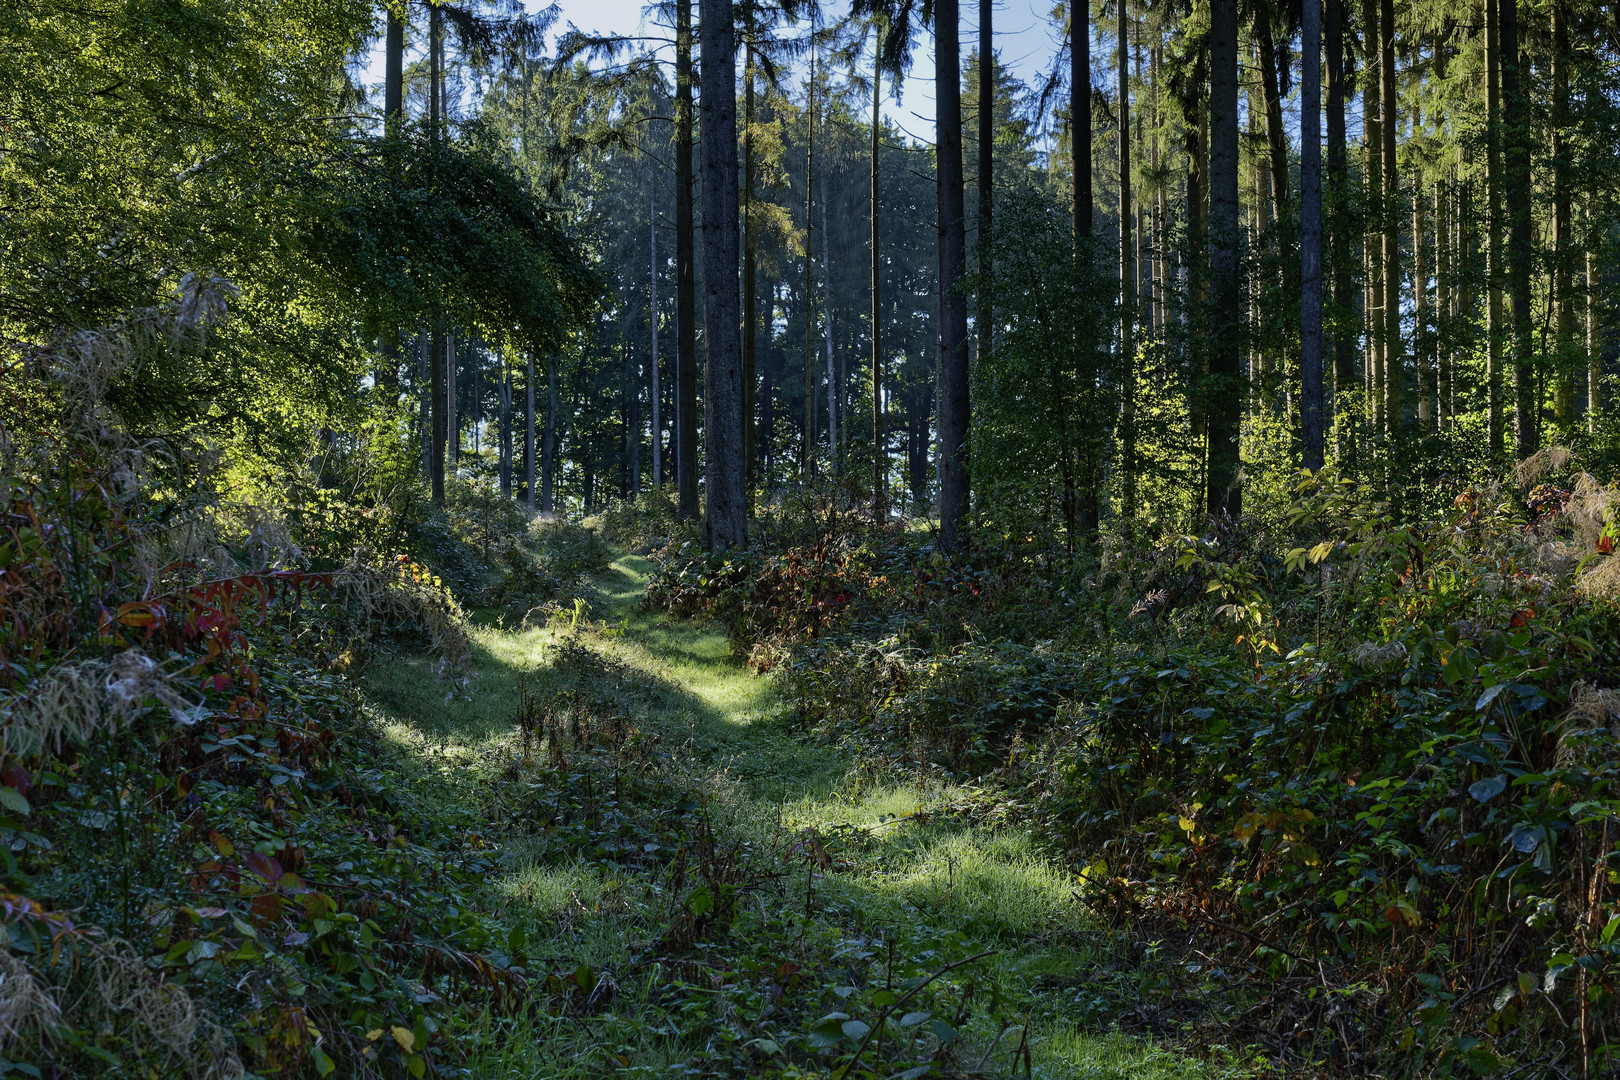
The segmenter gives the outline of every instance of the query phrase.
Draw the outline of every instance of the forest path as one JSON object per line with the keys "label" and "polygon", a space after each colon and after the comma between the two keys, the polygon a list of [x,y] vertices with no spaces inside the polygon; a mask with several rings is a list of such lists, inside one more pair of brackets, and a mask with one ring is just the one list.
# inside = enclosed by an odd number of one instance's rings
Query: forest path
{"label": "forest path", "polygon": [[[774,679],[754,675],[732,659],[728,640],[717,628],[642,609],[652,563],[621,553],[597,580],[588,618],[517,630],[486,623],[476,631],[480,680],[473,700],[445,704],[423,661],[401,661],[373,685],[386,728],[403,750],[436,767],[441,799],[468,799],[512,753],[513,720],[524,692],[553,703],[594,700],[655,740],[636,787],[621,793],[618,764],[611,764],[614,798],[604,814],[576,744],[563,771],[535,775],[549,790],[515,814],[506,801],[502,875],[491,883],[490,908],[505,925],[523,925],[531,955],[545,955],[548,971],[611,973],[617,988],[612,1003],[588,1024],[561,1018],[514,1038],[493,1031],[475,1077],[658,1076],[689,1067],[698,1075],[779,1075],[781,1046],[802,1062],[806,1036],[832,1012],[871,1022],[882,1004],[869,996],[889,977],[926,976],[959,959],[990,952],[933,985],[935,1018],[958,1021],[957,1060],[977,1076],[1011,1076],[1020,1045],[1031,1053],[1016,1075],[1097,1080],[1149,1080],[1246,1074],[1199,1064],[1148,1041],[1095,1031],[1119,1012],[1144,974],[1123,941],[1094,926],[1074,898],[1079,881],[1041,856],[1023,830],[975,822],[971,790],[871,779],[840,752],[795,730]],[[736,919],[726,930],[698,929],[697,954],[711,974],[700,980],[664,956],[672,940],[704,923],[694,898],[708,888],[701,867],[673,874],[669,858],[639,853],[710,836],[724,855],[710,885],[738,896]],[[913,1039],[915,1057],[890,1062],[883,1076],[939,1053],[949,1028]],[[798,973],[773,991],[757,994],[759,963],[798,965]],[[669,804],[696,790],[705,808],[672,824]],[[555,820],[544,829],[511,829],[539,811]],[[567,819],[567,800],[585,776],[578,818]],[[858,1040],[846,1038],[833,1050],[846,1058]]]}

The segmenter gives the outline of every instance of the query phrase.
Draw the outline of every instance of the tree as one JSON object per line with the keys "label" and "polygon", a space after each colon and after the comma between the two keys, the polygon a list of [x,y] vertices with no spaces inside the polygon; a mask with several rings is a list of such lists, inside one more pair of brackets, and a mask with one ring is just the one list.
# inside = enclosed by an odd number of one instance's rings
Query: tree
{"label": "tree", "polygon": [[1322,214],[1320,126],[1321,66],[1321,0],[1303,0],[1303,52],[1302,56],[1300,245],[1301,265],[1301,419],[1304,467],[1313,471],[1320,470],[1324,462],[1323,431]]}
{"label": "tree", "polygon": [[1241,511],[1238,433],[1243,397],[1240,374],[1242,328],[1239,323],[1238,274],[1238,25],[1236,0],[1211,0],[1209,43],[1210,82],[1209,107],[1209,259],[1211,327],[1206,512],[1238,518]]}
{"label": "tree", "polygon": [[731,7],[727,0],[701,0],[700,17],[703,127],[702,154],[704,215],[704,262],[706,490],[704,528],[707,549],[723,551],[745,546],[747,515],[741,415],[743,397],[738,276],[739,249],[735,39]]}
{"label": "tree", "polygon": [[962,291],[966,248],[962,137],[959,13],[956,0],[934,0],[936,119],[936,159],[939,221],[940,391],[940,544],[945,551],[952,552],[965,548],[970,494],[968,444],[970,417],[966,298]]}
{"label": "tree", "polygon": [[695,243],[693,213],[693,105],[691,0],[674,0],[676,19],[676,101],[675,124],[677,325],[676,406],[678,511],[683,518],[696,518],[698,510],[697,469],[697,415]]}

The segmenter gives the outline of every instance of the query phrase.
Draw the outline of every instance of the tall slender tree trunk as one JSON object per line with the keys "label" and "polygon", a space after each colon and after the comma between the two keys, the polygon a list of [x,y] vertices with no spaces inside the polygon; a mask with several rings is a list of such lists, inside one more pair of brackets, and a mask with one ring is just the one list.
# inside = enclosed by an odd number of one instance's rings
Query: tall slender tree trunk
{"label": "tall slender tree trunk", "polygon": [[[1081,261],[1090,259],[1094,226],[1093,167],[1089,3],[1085,0],[1068,0],[1071,63],[1070,80],[1070,129],[1072,162],[1071,223],[1075,248],[1075,278],[1077,283],[1087,271]],[[1099,503],[1096,483],[1081,483],[1078,448],[1070,439],[1064,382],[1054,370],[1052,382],[1056,410],[1062,424],[1060,462],[1066,535],[1072,550],[1077,535],[1094,536],[1099,524]],[[1077,358],[1092,355],[1098,343],[1079,339],[1074,346]]]}
{"label": "tall slender tree trunk", "polygon": [[873,450],[873,484],[874,512],[881,520],[886,512],[886,487],[888,464],[883,396],[883,367],[880,236],[880,143],[881,123],[880,112],[883,36],[881,24],[874,23],[872,105],[869,168],[870,281],[871,363]]}
{"label": "tall slender tree trunk", "polygon": [[1239,229],[1238,19],[1237,0],[1211,0],[1210,37],[1209,252],[1212,322],[1208,432],[1207,513],[1238,518],[1241,513],[1239,428],[1243,395],[1240,361],[1244,342],[1238,277]]}
{"label": "tall slender tree trunk", "polygon": [[650,398],[651,411],[653,484],[655,489],[661,489],[663,484],[662,462],[660,360],[658,341],[659,317],[658,292],[657,226],[656,191],[649,194],[649,246],[650,262],[649,285],[650,361],[651,389]]}
{"label": "tall slender tree trunk", "polygon": [[1287,135],[1283,123],[1281,91],[1276,49],[1268,6],[1262,8],[1254,23],[1261,69],[1270,184],[1276,219],[1280,222],[1288,216],[1290,190]]}
{"label": "tall slender tree trunk", "polygon": [[[758,312],[757,307],[757,247],[754,196],[756,177],[754,141],[755,111],[755,77],[753,48],[750,44],[745,47],[744,92],[745,110],[743,140],[743,254],[742,287],[743,322],[742,341],[742,403],[743,451],[748,512],[752,513],[752,492],[755,463]],[[751,5],[747,10],[751,22],[753,10]]]}
{"label": "tall slender tree trunk", "polygon": [[957,0],[935,0],[936,82],[936,140],[939,229],[940,372],[941,379],[940,440],[940,546],[949,553],[965,549],[970,493],[968,446],[970,416],[966,302],[960,287],[965,270],[965,197],[963,176],[959,12]]}
{"label": "tall slender tree trunk", "polygon": [[1382,229],[1384,342],[1384,409],[1386,434],[1392,436],[1402,429],[1404,367],[1400,312],[1400,214],[1396,211],[1400,195],[1396,156],[1397,104],[1394,9],[1393,0],[1381,0],[1379,26],[1380,64],[1380,87],[1382,99],[1381,147],[1382,157]]}
{"label": "tall slender tree trunk", "polygon": [[512,498],[512,452],[511,407],[512,380],[509,360],[504,352],[502,358],[498,405],[499,409],[499,482],[502,496],[508,499]]}
{"label": "tall slender tree trunk", "polygon": [[815,369],[813,353],[814,299],[812,256],[815,126],[815,47],[813,25],[808,77],[806,117],[807,137],[805,186],[804,320],[804,439],[802,451],[802,475],[807,480],[813,475],[814,466],[816,421],[815,416]]}
{"label": "tall slender tree trunk", "polygon": [[532,353],[526,357],[526,374],[525,378],[526,400],[525,437],[526,494],[527,508],[532,515],[536,509],[536,460],[535,385],[534,362]]}
{"label": "tall slender tree trunk", "polygon": [[977,334],[977,349],[980,359],[988,355],[993,347],[992,313],[990,295],[990,258],[989,249],[993,216],[995,77],[995,63],[993,33],[993,0],[979,0],[979,50],[977,140],[977,203],[978,269],[980,280],[975,318]]}
{"label": "tall slender tree trunk", "polygon": [[1553,259],[1556,351],[1555,415],[1561,431],[1571,431],[1576,423],[1575,396],[1576,367],[1571,359],[1575,348],[1576,319],[1571,242],[1572,224],[1572,201],[1569,177],[1568,144],[1564,131],[1569,122],[1569,80],[1570,48],[1566,9],[1563,0],[1551,0],[1552,40],[1551,64],[1552,98],[1550,125],[1554,213]]}
{"label": "tall slender tree trunk", "polygon": [[[1585,281],[1585,324],[1587,364],[1587,427],[1590,434],[1597,434],[1602,402],[1601,392],[1602,360],[1598,313],[1599,309],[1598,272],[1596,260],[1592,247],[1587,246],[1584,259]],[[1589,219],[1591,213],[1589,208],[1586,212]],[[1592,227],[1588,220],[1588,231]]]}
{"label": "tall slender tree trunk", "polygon": [[[555,490],[557,446],[557,384],[556,369],[561,358],[553,354],[547,365],[547,394],[544,423],[542,454],[543,456],[541,494],[542,499],[541,510],[546,513],[556,513]],[[530,438],[532,443],[533,429],[531,420]],[[531,490],[533,483],[533,475],[531,467]],[[533,405],[531,396],[531,418],[533,413]]]}
{"label": "tall slender tree trunk", "polygon": [[[445,340],[443,316],[435,314],[429,352],[431,435],[432,448],[429,458],[431,496],[435,506],[443,507],[445,498],[445,442],[446,430],[444,362]],[[429,54],[429,137],[435,146],[441,138],[441,99],[439,89],[442,78],[442,14],[438,6],[430,7]]]}
{"label": "tall slender tree trunk", "polygon": [[1087,0],[1069,0],[1071,69],[1070,76],[1070,111],[1072,166],[1072,228],[1077,244],[1089,239],[1093,231],[1093,212],[1091,99],[1090,42],[1089,9]]}
{"label": "tall slender tree trunk", "polygon": [[676,404],[678,513],[682,518],[693,519],[698,515],[698,474],[696,318],[693,150],[694,139],[691,0],[675,0],[676,22],[676,90],[675,129],[677,324]]}
{"label": "tall slender tree trunk", "polygon": [[1506,256],[1513,353],[1515,401],[1515,454],[1522,459],[1535,451],[1539,444],[1539,403],[1531,355],[1532,339],[1531,278],[1533,256],[1531,226],[1530,138],[1527,93],[1521,74],[1517,12],[1517,0],[1500,0],[1499,28],[1502,59],[1504,201],[1508,211],[1508,238]]}
{"label": "tall slender tree trunk", "polygon": [[640,407],[640,374],[636,360],[636,350],[627,344],[624,350],[625,457],[627,468],[629,494],[633,499],[641,493],[641,430]]}
{"label": "tall slender tree trunk", "polygon": [[746,540],[745,466],[741,417],[743,393],[740,331],[738,183],[735,34],[730,0],[700,0],[703,201],[704,205],[704,315],[706,354],[705,396],[706,480],[704,528],[707,549],[715,552],[744,547]]}
{"label": "tall slender tree trunk", "polygon": [[[1134,321],[1136,317],[1136,301],[1131,168],[1132,154],[1130,116],[1129,27],[1128,4],[1123,0],[1117,0],[1117,100],[1119,176],[1119,273],[1120,335],[1121,447],[1122,515],[1134,517],[1136,504],[1135,359]],[[981,0],[987,7],[990,0]]]}
{"label": "tall slender tree trunk", "polygon": [[823,339],[826,367],[829,464],[834,475],[838,474],[840,462],[838,429],[839,421],[839,391],[841,386],[835,372],[833,338],[833,307],[831,297],[832,272],[830,234],[828,225],[829,183],[829,170],[824,162],[822,176],[822,199],[821,203],[823,262]]}
{"label": "tall slender tree trunk", "polygon": [[1301,78],[1301,163],[1300,240],[1301,268],[1301,424],[1304,467],[1313,471],[1320,470],[1324,463],[1323,423],[1322,216],[1320,122],[1321,76],[1321,0],[1303,0],[1303,48]]}
{"label": "tall slender tree trunk", "polygon": [[1385,298],[1383,243],[1383,221],[1387,213],[1383,175],[1383,96],[1381,92],[1380,0],[1363,0],[1363,18],[1364,66],[1362,91],[1366,161],[1366,189],[1369,212],[1364,242],[1364,258],[1367,265],[1366,283],[1365,326],[1368,345],[1367,380],[1369,413],[1373,433],[1382,434],[1386,431],[1385,384],[1389,344],[1387,337],[1388,323],[1384,316]]}
{"label": "tall slender tree trunk", "polygon": [[[1332,335],[1334,397],[1331,415],[1336,419],[1346,411],[1346,404],[1340,399],[1354,387],[1356,376],[1352,335],[1346,330],[1347,316],[1353,305],[1350,239],[1341,222],[1349,193],[1349,180],[1345,112],[1346,84],[1344,69],[1344,0],[1323,0],[1323,21],[1327,81],[1326,104],[1326,147],[1328,204],[1332,207],[1332,226],[1329,235],[1334,319]],[[1337,429],[1346,440],[1353,435],[1353,424],[1343,424]],[[1339,443],[1337,452],[1341,457],[1351,452],[1348,443]]]}
{"label": "tall slender tree trunk", "polygon": [[1487,278],[1487,359],[1488,443],[1492,459],[1500,462],[1505,450],[1502,377],[1503,311],[1502,299],[1503,259],[1501,205],[1503,181],[1502,174],[1501,54],[1500,11],[1498,0],[1484,0],[1486,13],[1487,151],[1487,212],[1486,216]]}

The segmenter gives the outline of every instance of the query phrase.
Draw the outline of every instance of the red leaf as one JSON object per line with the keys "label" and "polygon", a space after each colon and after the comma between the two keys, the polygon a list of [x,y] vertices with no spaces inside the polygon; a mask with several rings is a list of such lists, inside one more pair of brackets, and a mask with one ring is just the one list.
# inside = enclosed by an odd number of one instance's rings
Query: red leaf
{"label": "red leaf", "polygon": [[243,860],[247,867],[267,882],[274,883],[283,876],[283,870],[278,860],[273,857],[254,853],[248,853]]}
{"label": "red leaf", "polygon": [[263,927],[271,925],[280,921],[283,913],[283,900],[279,895],[271,893],[258,895],[252,902],[250,912],[251,918],[256,926]]}

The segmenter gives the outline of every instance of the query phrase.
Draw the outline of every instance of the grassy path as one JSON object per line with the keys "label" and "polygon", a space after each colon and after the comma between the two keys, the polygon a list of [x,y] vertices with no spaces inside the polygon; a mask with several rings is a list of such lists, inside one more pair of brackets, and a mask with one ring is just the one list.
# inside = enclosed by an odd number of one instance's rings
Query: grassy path
{"label": "grassy path", "polygon": [[[1078,882],[1039,856],[1024,833],[972,824],[961,814],[968,792],[863,780],[838,753],[794,732],[771,682],[732,662],[722,633],[640,610],[651,564],[623,554],[599,580],[591,621],[577,633],[562,625],[516,631],[488,624],[477,630],[479,685],[472,701],[446,701],[425,663],[404,658],[372,676],[372,700],[383,728],[442,800],[484,799],[496,809],[489,834],[501,837],[505,875],[491,883],[491,906],[508,926],[519,926],[548,970],[610,978],[614,995],[574,1018],[566,1006],[553,1027],[489,1028],[475,1077],[740,1075],[802,1077],[803,1055],[772,1052],[831,1014],[873,1019],[883,1002],[871,992],[898,970],[931,973],[958,958],[995,950],[931,986],[933,1010],[963,1024],[913,1038],[914,1062],[938,1055],[944,1040],[956,1051],[943,1075],[1011,1076],[1020,1044],[1029,1052],[1017,1076],[1143,1079],[1244,1074],[1245,1070],[1198,1064],[1139,1040],[1093,1032],[1140,975],[1123,957],[1112,963],[1101,935],[1073,899]],[[532,824],[544,797],[510,797],[513,722],[525,693],[550,701],[609,700],[641,731],[645,787],[623,794],[616,764],[609,824],[584,825],[548,808],[546,828]],[[679,791],[703,791],[702,826],[734,863],[736,920],[708,941],[682,858],[661,858],[671,812],[657,801],[679,801]],[[708,969],[657,959],[679,926],[697,927],[695,949]],[[577,762],[545,783],[566,786],[584,775]],[[822,1056],[828,1069],[851,1051],[852,1038]],[[594,814],[595,792],[581,802],[580,821]],[[690,846],[694,827],[689,814],[679,843]]]}

